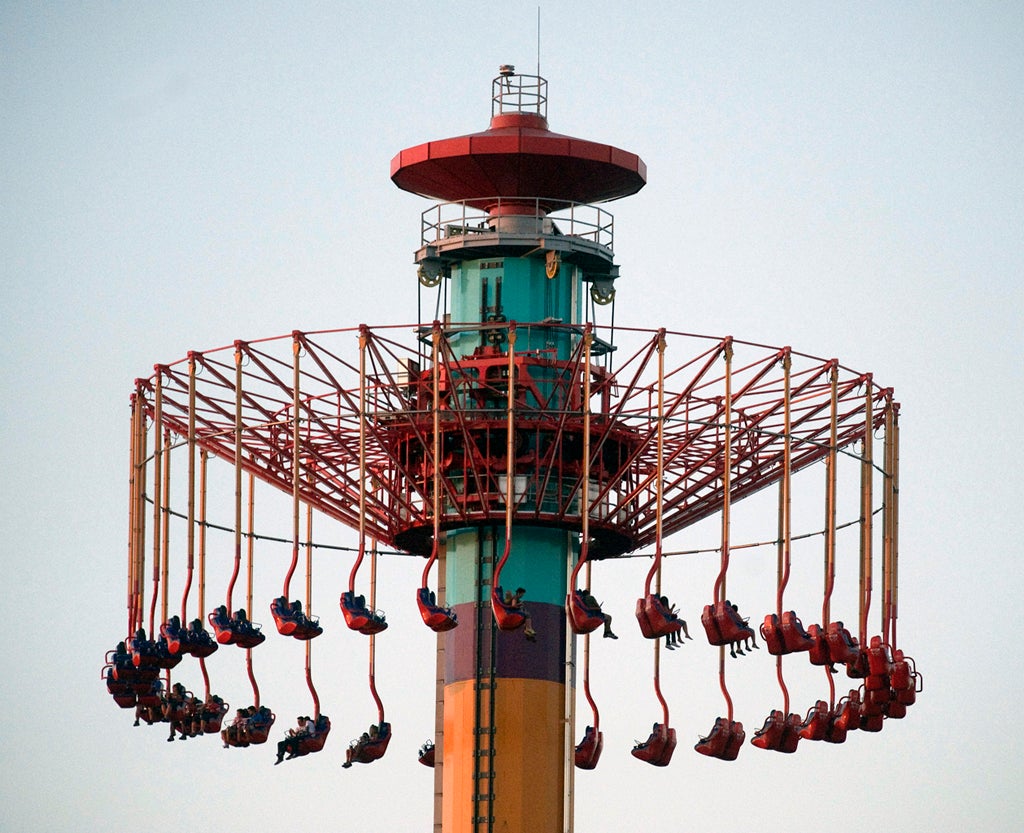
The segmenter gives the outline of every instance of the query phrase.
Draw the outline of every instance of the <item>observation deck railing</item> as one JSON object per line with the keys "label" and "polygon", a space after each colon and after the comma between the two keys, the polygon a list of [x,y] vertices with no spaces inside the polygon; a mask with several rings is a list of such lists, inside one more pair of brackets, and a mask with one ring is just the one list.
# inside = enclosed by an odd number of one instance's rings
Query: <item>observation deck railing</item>
{"label": "observation deck railing", "polygon": [[[614,218],[612,214],[592,204],[575,203],[539,197],[511,198],[494,197],[455,202],[438,203],[421,214],[421,245],[426,246],[449,241],[454,237],[470,235],[498,235],[499,241],[502,237],[519,239],[534,236],[567,236],[594,243],[614,253]],[[514,214],[503,214],[502,209],[506,205],[516,207]],[[533,203],[533,213],[522,213],[523,207]],[[554,203],[563,206],[550,213],[546,207]],[[479,204],[487,204],[489,209],[478,208]],[[534,225],[528,228],[530,219],[534,220]]]}

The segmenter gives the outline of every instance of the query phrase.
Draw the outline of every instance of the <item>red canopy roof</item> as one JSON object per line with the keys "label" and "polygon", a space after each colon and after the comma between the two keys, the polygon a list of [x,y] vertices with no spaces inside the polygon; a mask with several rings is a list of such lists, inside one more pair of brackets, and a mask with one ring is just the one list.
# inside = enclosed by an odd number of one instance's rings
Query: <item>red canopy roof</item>
{"label": "red canopy roof", "polygon": [[550,132],[542,116],[526,113],[506,113],[494,117],[488,130],[473,134],[429,142],[401,151],[391,161],[391,179],[402,189],[443,201],[467,201],[478,204],[494,202],[489,198],[542,197],[553,202],[597,203],[627,196],[639,191],[646,184],[646,166],[638,156],[611,146]]}

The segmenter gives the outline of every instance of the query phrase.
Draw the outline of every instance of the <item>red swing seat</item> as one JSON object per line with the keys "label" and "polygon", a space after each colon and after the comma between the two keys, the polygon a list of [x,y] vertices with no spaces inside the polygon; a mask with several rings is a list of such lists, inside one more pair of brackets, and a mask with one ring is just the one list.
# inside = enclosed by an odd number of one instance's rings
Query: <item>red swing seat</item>
{"label": "red swing seat", "polygon": [[266,710],[262,719],[258,713],[249,718],[249,722],[244,728],[242,735],[246,744],[264,744],[268,739],[271,728],[276,720],[276,716],[268,710]]}
{"label": "red swing seat", "polygon": [[712,605],[706,605],[703,610],[701,620],[706,632],[710,644],[718,646],[727,645],[756,637],[755,633],[739,615],[728,600],[716,602]]}
{"label": "red swing seat", "polygon": [[783,613],[781,622],[782,636],[788,653],[794,653],[808,651],[813,647],[814,641],[804,627],[794,611],[790,610]]}
{"label": "red swing seat", "polygon": [[218,609],[211,612],[208,616],[208,621],[213,629],[216,642],[224,645],[237,643],[237,635],[232,625],[231,620]]}
{"label": "red swing seat", "polygon": [[[861,715],[859,728],[863,731],[875,733],[882,730],[885,718],[883,713],[879,712],[878,714],[863,714]],[[862,711],[863,713],[863,704]]]}
{"label": "red swing seat", "polygon": [[439,633],[448,631],[457,626],[457,614],[450,608],[446,608],[437,604],[436,599],[427,586],[418,589],[417,596],[417,604],[421,617],[426,625],[432,630]]}
{"label": "red swing seat", "polygon": [[366,635],[371,635],[379,633],[386,629],[388,625],[383,614],[367,608],[364,595],[356,596],[353,591],[344,591],[340,600],[341,609],[347,625],[350,629],[355,630]]}
{"label": "red swing seat", "polygon": [[113,665],[106,665],[101,675],[105,677],[106,685],[108,692],[112,697],[115,703],[121,708],[133,708],[136,704],[136,694],[132,683],[126,680],[119,680],[115,678]]}
{"label": "red swing seat", "polygon": [[759,629],[768,651],[772,655],[782,655],[788,652],[783,637],[780,622],[777,614],[773,613],[765,616],[764,620]]}
{"label": "red swing seat", "polygon": [[159,632],[165,643],[168,653],[175,656],[186,651],[185,644],[185,631],[180,625],[174,626],[170,620],[160,625]]}
{"label": "red swing seat", "polygon": [[886,718],[901,719],[905,717],[907,712],[907,705],[894,698],[887,703],[882,709]]}
{"label": "red swing seat", "polygon": [[603,749],[603,733],[588,724],[581,742],[575,747],[574,758],[574,764],[578,769],[591,770],[596,767]]}
{"label": "red swing seat", "polygon": [[848,732],[859,728],[860,722],[860,698],[858,690],[852,689],[847,696],[841,699],[830,713],[826,734],[823,740],[830,743],[839,744],[845,742]]}
{"label": "red swing seat", "polygon": [[511,605],[505,603],[502,597],[503,593],[502,589],[499,585],[492,590],[491,599],[492,611],[499,629],[503,631],[513,631],[525,625],[526,615],[522,608],[518,603]]}
{"label": "red swing seat", "polygon": [[635,745],[631,751],[632,755],[638,759],[656,766],[665,767],[670,761],[677,743],[676,730],[660,723],[655,723],[647,741]]}
{"label": "red swing seat", "polygon": [[650,639],[656,639],[681,630],[681,624],[679,617],[671,613],[662,603],[660,597],[652,593],[637,600],[636,611],[636,616],[644,637]]}
{"label": "red swing seat", "polygon": [[761,728],[755,732],[751,742],[755,747],[768,750],[778,750],[785,730],[785,717],[781,711],[776,709],[771,711]]}
{"label": "red swing seat", "polygon": [[892,664],[892,658],[890,646],[882,641],[881,636],[873,636],[866,651],[867,675],[865,679],[865,689],[871,694],[877,691],[885,690],[885,699],[887,702],[890,688],[889,676]]}
{"label": "red swing seat", "polygon": [[730,722],[727,718],[718,717],[709,735],[700,739],[694,748],[698,752],[707,756],[729,761],[736,760],[740,749],[745,739],[745,733],[742,723],[738,721]]}
{"label": "red swing seat", "polygon": [[799,729],[800,737],[809,740],[815,741],[824,739],[827,731],[831,715],[828,702],[819,699],[809,710]]}
{"label": "red swing seat", "polygon": [[187,653],[197,658],[204,658],[209,656],[216,651],[219,646],[217,641],[215,641],[205,629],[200,628],[199,630],[186,630],[182,637],[182,645],[181,649],[182,653]]}
{"label": "red swing seat", "polygon": [[377,738],[366,741],[355,741],[350,761],[361,763],[370,763],[383,757],[391,738],[390,723],[382,722],[379,726],[379,734]]}
{"label": "red swing seat", "polygon": [[325,744],[331,728],[331,724],[329,718],[325,715],[320,715],[315,722],[314,734],[301,737],[295,753],[296,756],[302,756],[321,751]]}
{"label": "red swing seat", "polygon": [[435,765],[435,746],[433,741],[427,741],[420,749],[418,755],[418,762],[425,766],[433,768]]}
{"label": "red swing seat", "polygon": [[581,590],[577,589],[572,593],[567,595],[566,604],[569,625],[573,632],[579,634],[591,633],[604,624],[604,615],[600,606],[594,607],[588,606],[584,600],[584,595]]}
{"label": "red swing seat", "polygon": [[791,713],[785,716],[781,710],[773,710],[766,719],[764,725],[757,731],[751,741],[752,745],[765,749],[787,753],[795,752],[800,738],[800,732],[802,721],[798,714]]}
{"label": "red swing seat", "polygon": [[233,644],[245,649],[253,648],[265,641],[266,637],[255,623],[247,622],[243,628],[237,620],[228,618],[217,609],[209,614],[208,620],[214,631],[217,644]]}
{"label": "red swing seat", "polygon": [[894,654],[892,670],[890,674],[890,681],[894,695],[894,699],[902,705],[907,706],[913,705],[916,701],[916,694],[919,689],[921,677],[912,658],[905,657],[901,650],[896,650]]}
{"label": "red swing seat", "polygon": [[815,646],[815,640],[805,629],[793,610],[783,612],[781,619],[775,614],[770,614],[766,616],[760,630],[768,648],[769,653],[773,655],[781,655],[798,652],[809,651]]}
{"label": "red swing seat", "polygon": [[224,716],[228,710],[229,705],[221,701],[211,699],[205,702],[202,706],[199,716],[201,723],[202,733],[215,734],[221,731]]}
{"label": "red swing seat", "polygon": [[282,596],[274,599],[271,604],[270,609],[277,629],[280,635],[289,636],[294,634],[299,625],[299,623],[293,615],[292,611],[287,601],[286,597]]}
{"label": "red swing seat", "polygon": [[808,636],[813,641],[808,651],[810,663],[817,666],[824,666],[832,663],[826,631],[817,624],[812,624],[807,629]]}
{"label": "red swing seat", "polygon": [[826,633],[826,638],[828,642],[831,662],[842,664],[847,664],[849,674],[849,664],[857,661],[860,654],[860,648],[858,642],[845,627],[841,620],[829,623]]}

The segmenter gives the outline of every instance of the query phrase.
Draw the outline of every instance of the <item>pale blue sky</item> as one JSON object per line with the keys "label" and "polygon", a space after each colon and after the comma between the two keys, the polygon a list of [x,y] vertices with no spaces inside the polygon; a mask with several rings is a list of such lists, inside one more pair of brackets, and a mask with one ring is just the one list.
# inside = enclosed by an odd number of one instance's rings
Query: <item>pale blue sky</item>
{"label": "pale blue sky", "polygon": [[[0,363],[0,467],[6,478],[0,518],[4,594],[0,826],[4,831],[211,830],[266,831],[280,826],[425,830],[431,819],[432,779],[414,755],[433,728],[433,643],[411,605],[420,565],[396,558],[382,563],[382,600],[394,627],[378,644],[378,682],[396,733],[386,759],[343,772],[337,756],[374,713],[365,688],[365,642],[342,631],[335,601],[351,562],[343,555],[318,568],[319,607],[330,629],[313,656],[321,699],[336,728],[324,753],[274,769],[271,748],[225,751],[211,738],[166,744],[160,727],[134,729],[100,683],[103,654],[124,632],[128,400],[135,379],[194,350],[301,330],[415,321],[413,255],[426,202],[390,184],[388,161],[402,147],[487,127],[491,78],[501,62],[535,70],[537,3],[46,4],[0,4]],[[630,621],[646,561],[611,565],[594,583],[622,624],[622,639],[596,656],[592,686],[601,703],[606,752],[597,770],[577,776],[579,830],[632,830],[661,821],[676,829],[726,827],[736,831],[1018,830],[1022,814],[1022,742],[1014,721],[1024,671],[1011,623],[1021,592],[1021,267],[1024,260],[1024,12],[1018,3],[638,4],[541,3],[541,59],[552,129],[636,151],[648,164],[649,186],[615,205],[619,323],[741,338],[838,358],[895,390],[902,409],[900,639],[925,675],[926,690],[906,719],[837,747],[806,743],[791,757],[746,748],[733,765],[702,758],[688,747],[722,709],[710,648],[677,651],[662,681],[682,739],[672,765],[662,771],[632,760],[627,750],[657,716],[649,687],[650,653]],[[279,714],[279,729],[311,709],[299,651],[279,644],[255,655],[263,699]],[[775,667],[761,655],[736,668],[737,708],[751,733],[770,705]],[[711,564],[676,560],[666,569],[693,624],[710,589]],[[241,655],[221,651],[209,662],[217,690],[240,705],[248,696]],[[749,562],[770,608],[773,554]],[[278,584],[281,553],[268,552],[267,582]],[[821,694],[799,687],[802,709]],[[324,530],[331,540],[351,544],[350,533]]]}

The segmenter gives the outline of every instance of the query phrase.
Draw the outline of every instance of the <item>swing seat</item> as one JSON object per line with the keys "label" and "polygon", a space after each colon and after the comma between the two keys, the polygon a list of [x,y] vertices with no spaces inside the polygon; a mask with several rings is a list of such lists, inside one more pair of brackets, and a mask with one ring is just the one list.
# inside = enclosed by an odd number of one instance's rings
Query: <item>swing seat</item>
{"label": "swing seat", "polygon": [[802,724],[802,720],[798,714],[790,713],[787,717],[785,722],[783,734],[777,751],[787,754],[795,752],[798,746],[801,737],[800,732]]}
{"label": "swing seat", "polygon": [[592,607],[585,604],[582,590],[577,589],[572,593],[567,595],[566,606],[569,624],[573,632],[579,634],[591,633],[604,625],[604,615],[600,606]]}
{"label": "swing seat", "polygon": [[886,701],[884,695],[888,693],[887,691],[883,692],[883,696],[879,698],[873,697],[873,693],[865,690],[861,698],[859,710],[859,714],[861,718],[878,716],[882,714],[882,702]]}
{"label": "swing seat", "polygon": [[881,635],[871,637],[869,648],[867,650],[868,672],[870,676],[887,678],[891,670],[892,658],[890,646],[882,641]]}
{"label": "swing seat", "polygon": [[186,701],[174,699],[172,700],[167,700],[163,703],[162,710],[162,714],[165,722],[182,722],[188,715],[188,706]]}
{"label": "swing seat", "polygon": [[681,622],[677,615],[671,614],[661,602],[660,597],[654,594],[650,594],[637,600],[636,614],[643,636],[649,639],[656,639],[681,630]]}
{"label": "swing seat", "polygon": [[807,629],[808,635],[812,643],[808,650],[810,663],[814,665],[819,666],[829,665],[832,661],[830,655],[829,646],[826,631],[816,624],[812,624]]}
{"label": "swing seat", "polygon": [[301,641],[307,641],[316,637],[323,633],[323,628],[319,624],[318,618],[312,618],[304,615],[303,620],[298,626],[292,634],[292,637]]}
{"label": "swing seat", "polygon": [[159,705],[143,705],[139,704],[136,709],[136,719],[144,721],[148,725],[164,721]]}
{"label": "swing seat", "polygon": [[212,700],[206,702],[202,707],[199,717],[201,725],[202,733],[215,734],[221,731],[223,718],[228,710],[228,704]]}
{"label": "swing seat", "polygon": [[435,744],[431,741],[427,741],[420,749],[418,755],[418,762],[425,766],[433,768],[435,765]]}
{"label": "swing seat", "polygon": [[603,733],[588,725],[581,741],[575,748],[574,763],[578,769],[591,770],[596,767],[603,749]]}
{"label": "swing seat", "polygon": [[731,761],[736,759],[745,737],[745,733],[741,722],[737,721],[732,722],[720,716],[716,721],[710,734],[706,737],[701,738],[695,746],[695,750],[702,754],[724,760]]}
{"label": "swing seat", "polygon": [[642,761],[661,767],[668,765],[670,761],[677,743],[676,730],[660,723],[655,723],[647,741],[635,745],[631,752],[633,756]]}
{"label": "swing seat", "polygon": [[258,630],[258,626],[254,625],[251,627],[236,633],[235,644],[244,649],[254,648],[266,640],[266,636]]}
{"label": "swing seat", "polygon": [[835,714],[835,722],[847,731],[858,729],[861,703],[859,691],[853,688],[847,697],[844,697],[836,707]]}
{"label": "swing seat", "polygon": [[901,702],[897,699],[891,699],[883,709],[884,714],[887,718],[900,719],[905,718],[907,711],[907,705]]}
{"label": "swing seat", "polygon": [[300,623],[294,616],[286,597],[282,596],[274,599],[270,607],[271,612],[277,629],[280,634],[286,636],[292,636],[298,628]]}
{"label": "swing seat", "polygon": [[112,695],[114,702],[122,709],[134,708],[137,703],[135,693],[131,691]]}
{"label": "swing seat", "polygon": [[241,734],[245,744],[264,744],[268,739],[270,731],[276,719],[276,715],[268,710],[264,711],[262,708],[258,713],[251,718]]}
{"label": "swing seat", "polygon": [[175,626],[169,621],[160,625],[159,632],[165,643],[169,654],[176,655],[186,651],[185,646],[185,630],[179,626]]}
{"label": "swing seat", "polygon": [[825,738],[831,716],[828,702],[819,699],[809,710],[803,722],[799,728],[800,737],[807,740],[817,741]]}
{"label": "swing seat", "polygon": [[383,721],[380,725],[379,737],[364,742],[356,741],[351,758],[351,762],[364,763],[370,763],[381,758],[385,753],[391,738],[390,724]]}
{"label": "swing seat", "polygon": [[780,710],[772,710],[766,719],[762,727],[756,731],[751,741],[752,745],[759,748],[769,750],[778,750],[785,731],[785,717]]}
{"label": "swing seat", "polygon": [[792,713],[785,715],[779,710],[773,710],[766,719],[764,725],[755,734],[750,743],[756,747],[789,754],[795,752],[800,738],[800,731],[802,722],[799,715]]}
{"label": "swing seat", "polygon": [[781,622],[782,638],[788,653],[794,653],[808,651],[813,647],[814,641],[804,627],[794,611],[790,610],[783,613]]}
{"label": "swing seat", "polygon": [[314,734],[310,736],[305,736],[300,739],[296,753],[296,756],[302,756],[321,751],[325,744],[331,727],[330,720],[325,715],[321,715],[316,722]]}
{"label": "swing seat", "polygon": [[354,591],[345,591],[342,595],[340,602],[341,609],[347,625],[350,629],[355,630],[366,635],[370,635],[382,632],[388,626],[382,613],[368,609],[366,605],[364,596],[355,596]]}
{"label": "swing seat", "polygon": [[436,599],[427,586],[418,589],[417,596],[417,604],[421,617],[426,625],[432,630],[439,633],[448,631],[457,626],[457,614],[450,608],[446,608],[436,604]]}
{"label": "swing seat", "polygon": [[130,692],[134,693],[132,686],[132,682],[126,679],[118,679],[114,673],[114,667],[111,665],[106,665],[100,674],[104,678],[108,692],[112,695],[120,694]]}
{"label": "swing seat", "polygon": [[159,668],[159,657],[157,653],[156,644],[152,641],[135,638],[131,642],[131,646],[132,662],[135,668]]}
{"label": "swing seat", "polygon": [[204,658],[209,656],[217,650],[218,644],[209,634],[204,628],[197,631],[186,631],[182,639],[182,652],[187,653],[197,658]]}
{"label": "swing seat", "polygon": [[885,719],[883,713],[866,715],[862,714],[859,728],[864,731],[874,733],[882,730]]}
{"label": "swing seat", "polygon": [[842,621],[829,622],[826,634],[831,662],[848,665],[858,660],[860,653],[859,643],[845,627]]}
{"label": "swing seat", "polygon": [[173,669],[180,663],[184,655],[180,653],[174,654],[170,651],[167,641],[161,636],[155,643],[156,666],[161,669]]}
{"label": "swing seat", "polygon": [[783,638],[782,631],[777,614],[772,613],[765,616],[764,620],[759,629],[766,646],[769,654],[776,656],[788,653]]}
{"label": "swing seat", "polygon": [[834,744],[840,744],[845,742],[849,730],[845,724],[837,717],[830,717],[823,740],[826,742]]}
{"label": "swing seat", "polygon": [[702,613],[701,620],[709,640],[710,644],[718,646],[727,645],[755,637],[755,633],[732,607],[729,600],[715,602],[713,605],[706,605]]}
{"label": "swing seat", "polygon": [[526,617],[522,607],[518,605],[509,605],[504,602],[502,596],[502,589],[499,585],[493,589],[491,597],[492,611],[499,629],[503,631],[514,631],[521,627],[525,624]]}
{"label": "swing seat", "polygon": [[912,661],[905,658],[902,650],[896,650],[893,655],[893,659],[889,674],[891,686],[897,692],[914,687],[913,673],[911,665]]}

